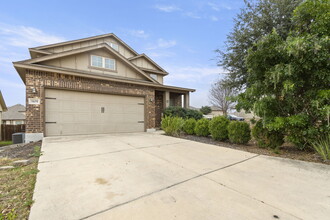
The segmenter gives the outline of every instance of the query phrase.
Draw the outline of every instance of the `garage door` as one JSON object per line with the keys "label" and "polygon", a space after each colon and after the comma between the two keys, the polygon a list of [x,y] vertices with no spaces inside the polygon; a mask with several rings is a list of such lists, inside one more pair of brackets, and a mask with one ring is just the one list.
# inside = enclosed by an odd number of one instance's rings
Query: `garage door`
{"label": "garage door", "polygon": [[45,94],[45,136],[71,135],[82,134],[96,134],[120,132],[140,132],[144,131],[144,97],[137,97],[113,95],[79,92],[62,90],[46,89]]}

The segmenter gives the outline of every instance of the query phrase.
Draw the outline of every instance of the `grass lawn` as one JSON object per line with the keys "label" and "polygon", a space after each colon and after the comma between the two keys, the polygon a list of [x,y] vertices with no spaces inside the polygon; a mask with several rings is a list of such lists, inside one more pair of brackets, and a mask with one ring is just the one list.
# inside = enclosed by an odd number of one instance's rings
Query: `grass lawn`
{"label": "grass lawn", "polygon": [[12,141],[0,141],[0,147],[8,145],[11,145],[12,143]]}
{"label": "grass lawn", "polygon": [[28,219],[29,214],[31,206],[33,203],[33,199],[32,201],[34,187],[38,171],[37,167],[38,161],[38,156],[40,156],[40,146],[31,146],[34,152],[32,153],[30,152],[26,157],[14,158],[10,158],[6,157],[0,158],[0,166],[9,166],[13,161],[21,159],[26,159],[28,158],[34,162],[26,166],[19,167],[12,169],[0,170],[0,220],[23,219]]}

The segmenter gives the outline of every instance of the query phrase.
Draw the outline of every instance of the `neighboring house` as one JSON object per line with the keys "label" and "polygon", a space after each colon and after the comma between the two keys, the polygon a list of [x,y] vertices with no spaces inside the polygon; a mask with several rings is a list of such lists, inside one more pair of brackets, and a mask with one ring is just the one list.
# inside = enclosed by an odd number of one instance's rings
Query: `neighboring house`
{"label": "neighboring house", "polygon": [[2,119],[2,123],[4,124],[11,125],[16,125],[25,124],[25,106],[24,106],[20,104],[16,104],[16,105],[9,107],[7,112],[3,113]]}
{"label": "neighboring house", "polygon": [[223,114],[223,112],[219,107],[215,106],[211,106],[211,113],[208,114],[211,115],[215,117],[216,116],[222,116]]}
{"label": "neighboring house", "polygon": [[246,120],[248,121],[253,118],[258,119],[260,118],[253,113],[255,112],[250,111],[252,112],[247,112],[243,110],[239,111],[241,112],[233,112],[233,114],[237,116],[242,117]]}
{"label": "neighboring house", "polygon": [[7,111],[7,107],[6,105],[3,97],[1,91],[0,92],[0,140],[2,140],[2,136],[1,138],[2,133],[1,129],[2,125],[1,127],[2,121],[2,115]]}
{"label": "neighboring house", "polygon": [[189,106],[189,109],[199,111],[201,109],[191,106]]}
{"label": "neighboring house", "polygon": [[109,133],[116,132],[139,132],[153,130],[160,126],[163,109],[171,105],[189,107],[189,95],[194,89],[163,85],[163,78],[169,74],[145,54],[139,54],[114,34],[106,34],[98,36],[38,47],[29,48],[31,59],[18,62],[14,62],[14,66],[22,79],[26,86],[26,142],[39,140],[44,136]]}

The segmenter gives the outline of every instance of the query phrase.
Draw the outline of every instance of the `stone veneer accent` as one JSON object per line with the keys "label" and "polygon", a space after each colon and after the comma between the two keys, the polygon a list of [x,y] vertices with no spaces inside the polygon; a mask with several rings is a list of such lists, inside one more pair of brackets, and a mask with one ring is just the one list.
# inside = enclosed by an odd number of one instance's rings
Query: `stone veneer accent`
{"label": "stone veneer accent", "polygon": [[160,91],[156,91],[155,94],[155,126],[156,128],[160,128],[161,126],[161,122],[162,114],[164,106],[164,92]]}
{"label": "stone veneer accent", "polygon": [[175,93],[171,93],[170,96],[170,101],[171,99],[170,104],[170,106],[182,106],[182,95],[180,94]]}
{"label": "stone veneer accent", "polygon": [[[66,89],[77,91],[93,92],[97,93],[131,95],[140,95],[145,96],[145,121],[146,129],[150,129],[155,128],[155,90],[147,86],[142,86],[125,83],[114,82],[103,80],[80,77],[54,73],[31,70],[27,70],[26,75],[26,133],[44,133],[44,100],[45,88]],[[28,103],[28,98],[40,98],[40,105],[32,105]],[[35,88],[36,92],[34,94],[32,89]]]}

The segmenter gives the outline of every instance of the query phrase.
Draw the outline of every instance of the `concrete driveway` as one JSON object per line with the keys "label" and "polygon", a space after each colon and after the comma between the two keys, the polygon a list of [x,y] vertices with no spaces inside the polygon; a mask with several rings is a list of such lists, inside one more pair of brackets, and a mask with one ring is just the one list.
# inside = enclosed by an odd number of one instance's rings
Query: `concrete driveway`
{"label": "concrete driveway", "polygon": [[211,219],[258,219],[262,220],[273,219],[329,219],[330,213],[330,166],[258,155],[249,153],[162,135],[155,133],[135,133],[125,134],[78,136],[45,138],[42,147],[43,154],[40,159],[34,198],[35,202],[32,207],[30,218],[34,220],[49,219],[158,219],[194,219],[198,220]]}

